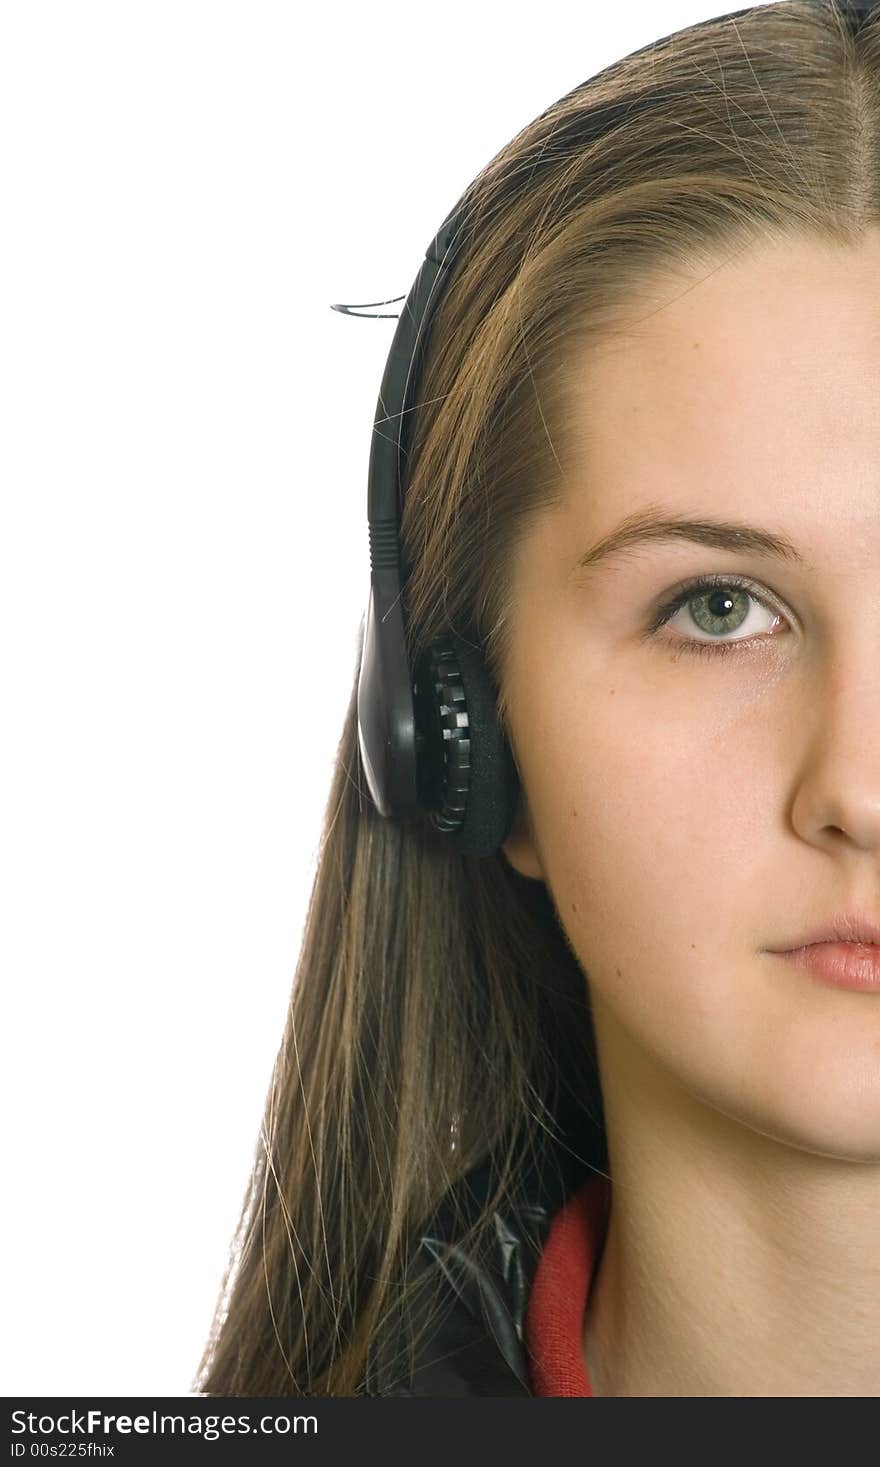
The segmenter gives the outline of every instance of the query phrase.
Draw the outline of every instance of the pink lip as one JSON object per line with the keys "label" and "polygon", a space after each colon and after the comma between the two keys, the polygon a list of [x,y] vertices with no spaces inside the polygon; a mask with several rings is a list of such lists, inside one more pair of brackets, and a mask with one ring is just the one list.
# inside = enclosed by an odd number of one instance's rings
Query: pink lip
{"label": "pink lip", "polygon": [[829,941],[780,952],[776,954],[807,970],[817,981],[836,987],[880,992],[880,946],[846,941]]}

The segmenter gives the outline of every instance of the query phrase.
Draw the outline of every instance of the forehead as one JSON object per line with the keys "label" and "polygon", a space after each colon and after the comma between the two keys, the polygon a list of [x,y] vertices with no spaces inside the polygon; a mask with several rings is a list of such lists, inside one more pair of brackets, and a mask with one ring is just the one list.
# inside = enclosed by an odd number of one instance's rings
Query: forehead
{"label": "forehead", "polygon": [[852,247],[796,239],[753,247],[710,270],[657,277],[633,297],[617,331],[588,346],[573,368],[566,421],[570,483],[576,497],[588,487],[587,502],[598,517],[660,499],[672,509],[692,511],[721,500],[757,517],[770,500],[775,511],[814,509],[823,496],[851,505],[858,521],[880,496],[880,300],[880,229]]}
{"label": "forehead", "polygon": [[[874,230],[856,247],[844,247],[796,239],[754,247],[709,270],[657,277],[634,296],[617,332],[589,346],[572,386],[575,403],[590,420],[597,444],[635,450],[646,447],[643,437],[621,437],[619,430],[646,419],[651,427],[651,450],[667,439],[671,449],[728,442],[734,449],[746,427],[774,427],[771,437],[760,436],[764,448],[771,449],[782,440],[828,434],[838,417],[847,422],[865,413],[877,420],[876,391],[880,361],[880,293],[877,288],[880,259],[880,230]],[[686,443],[679,436],[683,426],[689,431]]]}

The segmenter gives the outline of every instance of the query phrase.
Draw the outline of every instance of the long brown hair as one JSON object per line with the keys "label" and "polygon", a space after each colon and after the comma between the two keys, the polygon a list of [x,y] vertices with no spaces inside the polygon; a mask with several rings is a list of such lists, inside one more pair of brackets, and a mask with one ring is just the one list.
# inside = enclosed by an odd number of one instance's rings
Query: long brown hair
{"label": "long brown hair", "polygon": [[[471,227],[433,326],[415,414],[401,536],[411,565],[407,613],[414,656],[447,628],[475,628],[498,691],[498,714],[506,729],[504,678],[511,626],[510,567],[516,544],[539,511],[561,500],[572,443],[572,368],[586,345],[622,328],[657,271],[683,283],[755,243],[799,237],[850,245],[880,219],[880,24],[872,21],[853,39],[835,0],[786,0],[686,28],[614,64],[556,102],[512,139],[470,185]],[[362,1393],[367,1352],[383,1319],[408,1286],[407,1261],[416,1231],[453,1183],[488,1156],[497,1158],[499,1184],[473,1231],[475,1237],[553,1127],[563,1086],[575,1089],[582,1111],[581,1153],[600,1169],[608,1162],[587,982],[544,885],[518,876],[500,852],[486,860],[452,854],[424,820],[401,826],[381,819],[369,798],[358,762],[355,667],[352,697],[340,742],[304,937],[242,1213],[211,1332],[193,1389],[211,1395],[356,1395]]]}

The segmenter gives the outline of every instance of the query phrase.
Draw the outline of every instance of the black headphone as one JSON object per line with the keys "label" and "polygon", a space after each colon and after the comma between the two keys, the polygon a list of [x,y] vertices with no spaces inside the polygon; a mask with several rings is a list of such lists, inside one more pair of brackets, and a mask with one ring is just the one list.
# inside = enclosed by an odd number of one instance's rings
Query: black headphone
{"label": "black headphone", "polygon": [[[399,535],[409,428],[431,325],[465,236],[470,200],[470,187],[440,226],[402,308],[383,375],[372,435],[368,484],[368,513],[371,589],[365,620],[357,699],[359,749],[370,795],[383,818],[408,822],[427,810],[431,824],[461,853],[481,857],[493,855],[511,831],[519,797],[519,779],[513,755],[496,717],[496,691],[479,645],[453,630],[434,640],[412,670],[406,648],[404,595],[408,576]],[[836,0],[853,34],[877,4],[877,0]],[[619,115],[617,107],[599,109],[605,127]],[[755,9],[753,5],[711,20],[735,19]],[[355,315],[358,308],[334,304],[332,308]],[[633,57],[653,48],[655,42],[632,53]]]}

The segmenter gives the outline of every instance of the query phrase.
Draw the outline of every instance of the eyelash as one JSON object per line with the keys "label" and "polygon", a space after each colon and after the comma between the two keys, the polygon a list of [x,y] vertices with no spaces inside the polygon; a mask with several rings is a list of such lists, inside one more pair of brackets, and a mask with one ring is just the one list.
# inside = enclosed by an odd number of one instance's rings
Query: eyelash
{"label": "eyelash", "polygon": [[[751,582],[737,576],[705,575],[693,579],[680,588],[671,600],[658,607],[647,630],[646,636],[652,636],[673,617],[680,608],[703,591],[733,588],[744,591],[756,602],[775,615],[781,614],[775,603],[758,594]],[[754,643],[763,638],[756,636],[726,642],[683,638],[671,644],[678,650],[696,655],[721,656],[753,647]]]}

